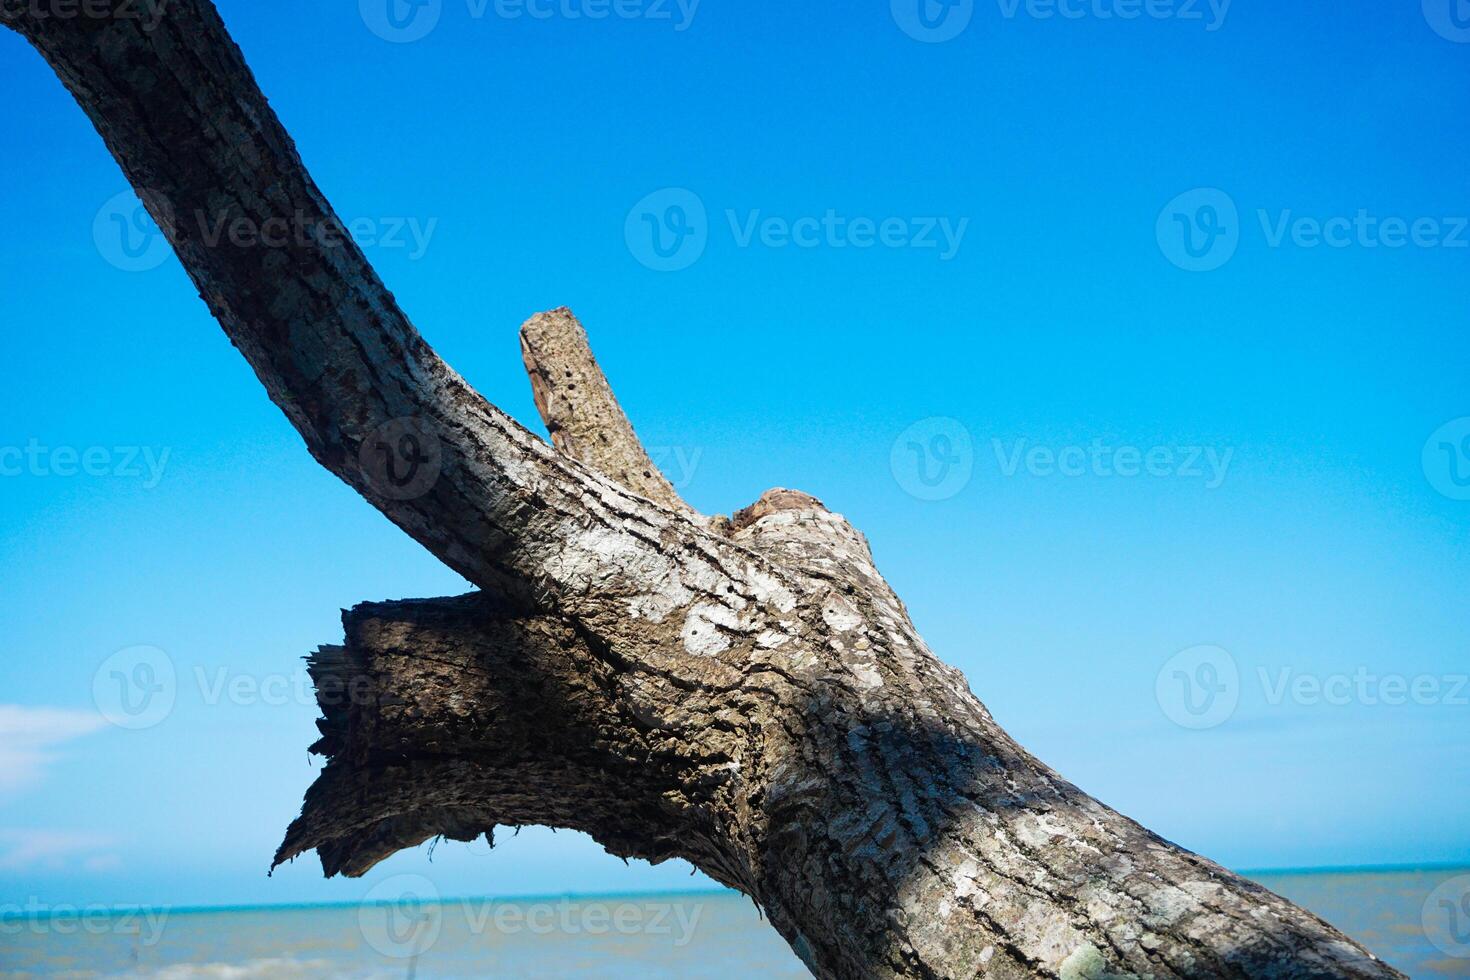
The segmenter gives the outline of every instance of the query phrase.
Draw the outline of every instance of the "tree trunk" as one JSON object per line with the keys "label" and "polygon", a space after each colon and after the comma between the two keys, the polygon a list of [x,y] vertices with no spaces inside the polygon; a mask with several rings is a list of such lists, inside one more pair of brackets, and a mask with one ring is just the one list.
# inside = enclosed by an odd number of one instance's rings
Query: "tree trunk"
{"label": "tree trunk", "polygon": [[[345,616],[346,643],[320,649],[310,662],[324,716],[316,750],[329,758],[275,860],[316,849],[327,874],[360,875],[392,853],[438,835],[467,840],[501,825],[541,824],[585,830],[615,854],[658,861],[678,856],[755,899],[815,975],[823,977],[1387,977],[1399,975],[1315,916],[1144,829],[1092,799],[1032,758],[998,727],[958,674],[931,655],[855,530],[805,493],[774,489],[730,520],[698,516],[648,461],[568,310],[539,315],[522,327],[522,351],[555,449],[530,434],[468,387],[420,338],[353,242],[318,191],[208,0],[171,0],[156,27],[125,17],[45,17],[27,0],[0,0],[0,20],[30,39],[87,112],[223,327],[319,461],[484,593],[455,598],[360,606]],[[283,224],[315,234],[219,237],[218,228],[272,229]]]}

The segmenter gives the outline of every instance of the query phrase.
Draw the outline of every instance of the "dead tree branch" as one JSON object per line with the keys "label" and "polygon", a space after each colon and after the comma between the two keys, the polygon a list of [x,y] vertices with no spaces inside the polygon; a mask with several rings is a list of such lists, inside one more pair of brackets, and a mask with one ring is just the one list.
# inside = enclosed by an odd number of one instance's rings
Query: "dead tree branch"
{"label": "dead tree branch", "polygon": [[586,830],[615,853],[657,861],[678,856],[753,897],[816,975],[826,977],[1389,977],[1397,974],[1316,917],[1113,813],[1032,758],[997,726],[958,673],[931,655],[856,530],[805,493],[772,490],[728,524],[705,525],[651,466],[569,312],[542,314],[523,330],[524,355],[555,449],[530,434],[471,389],[419,336],[349,236],[318,235],[267,246],[208,234],[223,223],[341,228],[208,0],[171,0],[155,30],[129,19],[43,17],[27,0],[0,0],[0,21],[27,37],[71,91],[166,234],[200,294],[316,458],[433,553],[484,590],[484,595],[360,607],[347,615],[345,644],[321,649],[312,661],[324,714],[318,750],[329,758],[277,860],[316,848],[328,873],[361,874],[387,855],[437,834],[464,839],[500,826],[536,823]]}

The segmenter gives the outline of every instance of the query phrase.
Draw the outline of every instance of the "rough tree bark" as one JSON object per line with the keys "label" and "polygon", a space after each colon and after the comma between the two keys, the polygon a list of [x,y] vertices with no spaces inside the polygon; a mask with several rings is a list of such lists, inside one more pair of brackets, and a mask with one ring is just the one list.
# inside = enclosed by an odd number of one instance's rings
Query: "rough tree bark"
{"label": "rough tree bark", "polygon": [[208,0],[171,0],[156,28],[129,17],[48,16],[32,0],[0,0],[0,20],[29,39],[71,91],[166,234],[200,294],[317,459],[483,592],[466,597],[359,606],[345,617],[346,643],[322,648],[311,660],[324,716],[316,749],[329,759],[275,860],[316,849],[327,874],[360,875],[391,853],[438,835],[467,840],[501,825],[541,824],[585,830],[615,854],[658,861],[678,856],[753,898],[818,977],[1387,977],[1399,975],[1315,916],[1146,830],[1087,796],[1030,756],[997,726],[958,673],[932,656],[878,571],[862,535],[807,494],[775,489],[730,520],[703,518],[681,501],[641,448],[569,311],[541,314],[522,327],[522,350],[554,448],[530,434],[471,389],[419,337],[354,243],[321,234],[252,242],[207,234],[220,226],[340,228]]}

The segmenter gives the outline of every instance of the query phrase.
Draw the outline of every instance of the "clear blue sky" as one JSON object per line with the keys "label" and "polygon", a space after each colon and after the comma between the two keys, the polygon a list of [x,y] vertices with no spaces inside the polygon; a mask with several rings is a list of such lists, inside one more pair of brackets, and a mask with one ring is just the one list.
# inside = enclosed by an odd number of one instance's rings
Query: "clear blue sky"
{"label": "clear blue sky", "polygon": [[[1022,742],[1085,789],[1179,843],[1241,868],[1470,861],[1470,698],[1466,600],[1470,579],[1470,416],[1469,183],[1470,38],[1430,5],[1243,1],[1120,19],[1117,0],[1051,8],[988,2],[918,15],[901,0],[832,5],[706,0],[694,9],[629,1],[630,18],[571,18],[585,3],[538,4],[545,18],[463,0],[430,3],[420,39],[394,44],[382,4],[221,1],[222,14],[338,213],[388,237],[366,250],[427,339],[494,403],[536,427],[514,331],[529,313],[565,304],[579,313],[630,416],[696,507],[728,513],[776,484],[812,491],[860,526],[927,639]],[[39,56],[0,35],[0,126],[9,177],[0,199],[0,348],[9,367],[0,395],[0,643],[0,894],[56,902],[224,902],[356,899],[375,881],[323,883],[314,858],[264,877],[270,856],[311,778],[314,707],[292,689],[307,650],[340,637],[338,610],[364,600],[457,593],[461,582],[312,461],[172,260],[124,251],[115,218],[132,216],[119,168]],[[445,894],[641,889],[698,885],[685,867],[629,868],[574,835],[527,831],[489,856],[459,843],[399,855],[374,874],[428,873]],[[160,649],[175,670],[174,707],[152,727],[128,731],[99,716],[118,650]],[[1170,450],[1135,477],[1121,448]],[[1390,217],[1419,230],[1398,248]],[[1335,245],[1315,244],[1311,220],[1329,226]]]}

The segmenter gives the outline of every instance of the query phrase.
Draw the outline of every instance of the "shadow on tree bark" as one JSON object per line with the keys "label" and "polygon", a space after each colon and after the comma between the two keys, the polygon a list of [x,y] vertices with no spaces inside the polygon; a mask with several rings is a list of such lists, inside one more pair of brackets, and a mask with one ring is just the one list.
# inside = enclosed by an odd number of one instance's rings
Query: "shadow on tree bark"
{"label": "shadow on tree bark", "polygon": [[[615,855],[652,861],[682,858],[755,898],[799,953],[835,975],[865,975],[857,963],[891,955],[893,934],[919,929],[945,904],[978,921],[988,941],[977,945],[973,926],[940,937],[990,976],[1324,977],[1370,975],[1320,953],[1328,926],[1257,886],[1172,845],[1112,812],[1032,759],[996,729],[870,713],[840,682],[820,691],[781,681],[749,684],[739,691],[665,678],[668,701],[650,701],[637,667],[598,651],[570,627],[475,594],[451,599],[365,604],[345,615],[346,645],[322,648],[310,661],[324,713],[316,751],[330,760],[278,853],[278,863],[315,847],[328,874],[361,874],[394,852],[440,836],[456,840],[491,839],[496,828],[538,824],[586,832]],[[813,948],[812,921],[833,924],[827,948]],[[1048,920],[1053,948],[1009,937],[1033,935]],[[890,968],[925,976],[917,958]],[[1338,953],[1358,958],[1352,943],[1337,937]],[[745,814],[748,827],[730,827],[729,814]],[[744,696],[763,702],[759,711],[740,706]],[[1170,931],[1148,939],[1150,926]]]}

